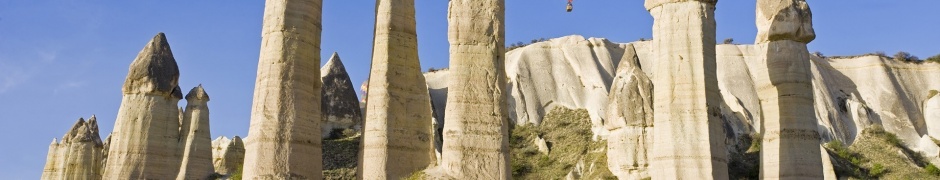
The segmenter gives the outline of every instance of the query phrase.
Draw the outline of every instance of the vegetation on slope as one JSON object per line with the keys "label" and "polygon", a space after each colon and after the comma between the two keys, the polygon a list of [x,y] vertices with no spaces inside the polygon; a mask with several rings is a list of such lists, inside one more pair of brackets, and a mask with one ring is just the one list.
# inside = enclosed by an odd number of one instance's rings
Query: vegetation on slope
{"label": "vegetation on slope", "polygon": [[928,168],[940,175],[940,170],[927,162],[922,155],[907,148],[903,145],[901,140],[897,138],[894,134],[887,132],[879,126],[873,126],[863,131],[856,141],[851,146],[845,147],[840,141],[833,141],[826,144],[826,149],[833,158],[833,164],[837,175],[841,179],[845,178],[854,179],[936,179],[940,177],[928,171]]}
{"label": "vegetation on slope", "polygon": [[362,137],[358,134],[347,137],[341,137],[337,139],[324,139],[322,142],[323,151],[322,155],[323,165],[323,178],[329,180],[349,180],[356,179],[356,171],[358,159],[359,145]]}
{"label": "vegetation on slope", "polygon": [[[529,125],[516,126],[512,130],[510,138],[512,175],[514,179],[558,179],[564,177],[573,171],[583,179],[617,179],[607,169],[606,142],[598,142],[592,141],[591,122],[587,111],[583,109],[573,110],[559,107],[554,109],[547,114],[539,126]],[[539,151],[535,141],[539,137],[547,141],[550,150],[547,154]]]}
{"label": "vegetation on slope", "polygon": [[933,56],[926,59],[925,62],[927,62],[940,63],[940,54]]}

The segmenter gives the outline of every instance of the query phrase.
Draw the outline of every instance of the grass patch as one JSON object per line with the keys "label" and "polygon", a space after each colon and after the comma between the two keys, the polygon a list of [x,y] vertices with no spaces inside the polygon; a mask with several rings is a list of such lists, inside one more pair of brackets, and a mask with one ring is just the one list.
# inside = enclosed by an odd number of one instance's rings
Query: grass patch
{"label": "grass patch", "polygon": [[[513,179],[556,179],[564,177],[576,167],[579,162],[584,162],[585,171],[580,179],[617,179],[608,171],[606,157],[606,142],[598,142],[592,141],[591,122],[587,111],[583,109],[574,110],[558,107],[549,112],[544,118],[540,126],[527,125],[515,126],[510,133],[511,165]],[[547,154],[539,151],[534,142],[538,136],[546,140],[550,150]]]}
{"label": "grass patch", "polygon": [[[861,135],[857,139],[851,146],[846,146],[842,143],[838,141],[833,141],[826,144],[826,148],[829,153],[834,156],[833,161],[837,176],[841,179],[845,178],[854,179],[932,179],[937,178],[927,169],[937,169],[927,162],[922,155],[907,148],[897,136],[885,130],[879,126],[873,126],[862,131]],[[935,170],[940,174],[940,169]]]}
{"label": "grass patch", "polygon": [[932,164],[928,164],[925,168],[925,169],[929,175],[930,174],[936,176],[940,176],[940,168],[939,168]]}
{"label": "grass patch", "polygon": [[426,174],[422,171],[419,171],[412,174],[408,177],[404,178],[401,179],[403,180],[422,180],[429,179]]}
{"label": "grass patch", "polygon": [[358,162],[359,145],[361,140],[361,136],[357,134],[351,137],[347,137],[338,139],[327,139],[322,141],[323,179],[334,180],[351,180],[356,179],[356,170]]}

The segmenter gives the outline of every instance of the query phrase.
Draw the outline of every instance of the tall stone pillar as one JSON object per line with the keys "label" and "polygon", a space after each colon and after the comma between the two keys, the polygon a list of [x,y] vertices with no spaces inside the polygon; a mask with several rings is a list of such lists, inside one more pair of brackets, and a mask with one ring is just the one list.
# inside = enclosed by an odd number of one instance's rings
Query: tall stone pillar
{"label": "tall stone pillar", "polygon": [[457,179],[509,179],[511,175],[509,168],[508,123],[509,123],[505,90],[507,78],[504,71],[504,59],[505,51],[504,0],[451,0],[449,4],[448,21],[448,33],[450,45],[450,78],[443,136],[442,159],[441,167],[450,175]]}
{"label": "tall stone pillar", "polygon": [[755,41],[762,51],[763,59],[757,66],[767,67],[767,71],[756,71],[753,76],[762,108],[764,124],[762,123],[763,134],[761,154],[761,179],[822,179],[824,175],[821,154],[818,149],[820,141],[814,107],[814,98],[810,56],[806,44],[816,38],[812,25],[812,15],[806,2],[802,0],[757,0],[756,23],[759,31]]}
{"label": "tall stone pillar", "polygon": [[177,103],[182,97],[178,84],[179,72],[178,68],[164,34],[160,33],[154,37],[140,53],[131,65],[123,87],[123,98],[112,134],[108,152],[108,157],[104,172],[103,179],[176,179],[180,164],[180,157],[178,152],[180,120]]}
{"label": "tall stone pillar", "polygon": [[716,74],[715,27],[714,11],[717,0],[646,0],[645,6],[654,18],[653,40],[656,74],[652,82],[655,89],[653,94],[654,124],[656,128],[653,136],[657,139],[653,144],[650,162],[650,176],[655,179],[728,179],[727,154],[724,141],[724,132],[719,115],[719,108],[721,101]]}
{"label": "tall stone pillar", "polygon": [[435,155],[433,143],[433,131],[430,98],[418,58],[414,0],[377,0],[375,30],[372,65],[369,80],[366,121],[363,133],[363,157],[361,179],[401,179],[426,168],[434,163]]}
{"label": "tall stone pillar", "polygon": [[246,152],[243,176],[246,179],[321,179],[322,173],[320,114],[320,95],[321,81],[319,76],[321,21],[322,0],[266,0],[262,33],[262,43],[252,108],[251,120],[248,137],[245,143]]}
{"label": "tall stone pillar", "polygon": [[185,97],[187,104],[182,121],[182,128],[180,129],[181,137],[181,145],[182,161],[177,180],[200,179],[206,179],[215,173],[213,165],[212,148],[212,142],[210,134],[208,101],[209,97],[201,85],[199,85],[191,90]]}

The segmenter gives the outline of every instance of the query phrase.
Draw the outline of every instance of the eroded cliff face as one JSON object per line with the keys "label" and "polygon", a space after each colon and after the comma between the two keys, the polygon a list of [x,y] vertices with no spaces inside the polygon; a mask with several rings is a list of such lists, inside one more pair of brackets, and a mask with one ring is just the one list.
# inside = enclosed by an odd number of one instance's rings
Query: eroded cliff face
{"label": "eroded cliff face", "polygon": [[509,101],[510,114],[517,125],[532,124],[539,125],[547,112],[556,106],[588,109],[593,124],[592,131],[597,135],[605,135],[607,130],[601,126],[602,120],[605,115],[604,108],[608,102],[607,95],[611,85],[617,64],[624,55],[625,45],[610,42],[605,39],[597,38],[586,39],[576,35],[558,38],[547,41],[532,44],[507,53],[506,73],[509,80],[507,90],[511,93]]}

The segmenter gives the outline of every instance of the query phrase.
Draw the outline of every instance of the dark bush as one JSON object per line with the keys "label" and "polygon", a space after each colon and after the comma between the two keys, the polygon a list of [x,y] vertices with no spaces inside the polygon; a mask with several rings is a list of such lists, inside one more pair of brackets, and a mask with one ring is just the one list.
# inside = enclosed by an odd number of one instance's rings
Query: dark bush
{"label": "dark bush", "polygon": [[724,39],[722,44],[733,44],[734,41],[733,38],[726,38],[728,39]]}
{"label": "dark bush", "polygon": [[900,51],[893,56],[894,60],[906,62],[916,62],[920,61],[918,57],[914,56],[909,53],[902,51]]}

